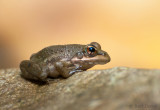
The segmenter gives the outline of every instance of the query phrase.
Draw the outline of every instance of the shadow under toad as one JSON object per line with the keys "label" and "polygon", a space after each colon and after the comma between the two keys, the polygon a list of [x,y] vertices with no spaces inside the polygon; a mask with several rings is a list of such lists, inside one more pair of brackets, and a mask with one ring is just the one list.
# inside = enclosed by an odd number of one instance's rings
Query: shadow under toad
{"label": "shadow under toad", "polygon": [[20,75],[24,80],[29,81],[32,83],[39,85],[39,86],[48,85],[52,83],[54,82],[52,81],[56,82],[54,81],[58,79],[60,80],[63,80],[65,78],[60,77],[60,76],[56,78],[53,78],[49,77],[45,80],[44,81],[40,80],[26,79],[28,78],[22,77],[24,76],[20,74]]}

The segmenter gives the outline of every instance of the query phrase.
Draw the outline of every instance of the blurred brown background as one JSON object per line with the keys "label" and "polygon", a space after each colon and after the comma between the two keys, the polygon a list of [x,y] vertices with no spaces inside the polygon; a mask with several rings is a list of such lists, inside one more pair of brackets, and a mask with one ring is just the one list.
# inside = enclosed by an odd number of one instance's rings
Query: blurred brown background
{"label": "blurred brown background", "polygon": [[72,43],[87,44],[93,41],[99,42],[102,46],[102,49],[107,51],[110,55],[112,60],[109,64],[101,66],[97,66],[93,69],[101,69],[113,67],[118,66],[122,66],[144,68],[160,68],[160,1],[158,0],[103,0],[99,1],[95,0],[82,0],[78,1],[72,0],[24,0],[26,1],[18,0],[1,0],[0,3],[0,68],[18,67],[21,60],[28,59],[32,53],[36,52],[45,47],[50,45],[61,44],[70,44]]}

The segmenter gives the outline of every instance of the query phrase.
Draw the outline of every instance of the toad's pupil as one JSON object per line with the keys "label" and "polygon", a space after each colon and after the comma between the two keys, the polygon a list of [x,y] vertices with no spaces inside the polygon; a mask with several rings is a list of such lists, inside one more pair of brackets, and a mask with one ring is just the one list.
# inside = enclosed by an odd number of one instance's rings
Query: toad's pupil
{"label": "toad's pupil", "polygon": [[91,47],[89,49],[90,52],[95,52],[95,48]]}

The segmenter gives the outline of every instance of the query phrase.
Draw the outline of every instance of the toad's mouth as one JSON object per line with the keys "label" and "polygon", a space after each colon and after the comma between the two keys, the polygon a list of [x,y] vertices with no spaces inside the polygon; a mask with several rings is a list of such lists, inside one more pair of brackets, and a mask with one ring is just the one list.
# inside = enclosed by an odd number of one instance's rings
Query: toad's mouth
{"label": "toad's mouth", "polygon": [[109,62],[110,62],[110,56],[108,55],[102,56],[104,55],[98,55],[94,57],[85,57],[84,55],[82,59],[78,59],[77,57],[72,58],[71,61],[71,62],[76,63],[81,63],[94,64],[105,64]]}

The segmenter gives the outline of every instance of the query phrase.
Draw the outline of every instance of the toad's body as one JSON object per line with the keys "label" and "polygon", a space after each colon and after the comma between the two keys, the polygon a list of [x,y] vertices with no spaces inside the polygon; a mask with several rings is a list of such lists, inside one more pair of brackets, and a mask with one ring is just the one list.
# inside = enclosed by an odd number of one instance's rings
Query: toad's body
{"label": "toad's body", "polygon": [[84,71],[92,67],[97,64],[105,64],[110,61],[110,57],[109,56],[106,52],[101,50],[101,48],[99,44],[95,42],[90,43],[92,44],[86,45],[75,44],[65,45],[58,45],[47,47],[36,53],[31,56],[30,60],[25,60],[21,62],[20,67],[22,74],[21,74],[24,78],[29,79],[37,80],[46,81],[47,77],[56,77],[61,76],[65,78],[69,77],[70,76],[74,73],[77,72]]}

